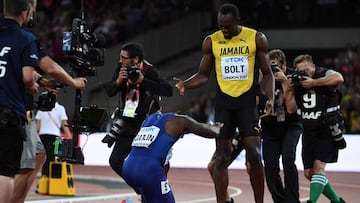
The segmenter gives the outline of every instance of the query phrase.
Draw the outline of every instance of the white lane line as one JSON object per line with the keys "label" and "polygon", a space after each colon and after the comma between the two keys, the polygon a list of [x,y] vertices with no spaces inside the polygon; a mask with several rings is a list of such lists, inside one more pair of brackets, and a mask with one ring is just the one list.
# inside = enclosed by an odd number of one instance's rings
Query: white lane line
{"label": "white lane line", "polygon": [[[194,203],[203,202],[212,201],[216,201],[216,196],[209,198],[198,199],[183,201],[177,201],[177,203]],[[232,197],[238,196],[242,194],[242,190],[239,188],[231,186],[228,186],[228,189],[234,190],[235,192],[230,194],[231,198]],[[215,190],[214,193],[215,195]],[[176,193],[175,196],[176,198]]]}
{"label": "white lane line", "polygon": [[25,203],[67,203],[79,202],[90,201],[94,201],[103,200],[101,201],[108,200],[113,200],[125,198],[130,197],[132,197],[139,196],[135,193],[125,193],[123,194],[104,195],[95,196],[81,197],[73,197],[65,198],[51,199],[33,200],[25,201]]}

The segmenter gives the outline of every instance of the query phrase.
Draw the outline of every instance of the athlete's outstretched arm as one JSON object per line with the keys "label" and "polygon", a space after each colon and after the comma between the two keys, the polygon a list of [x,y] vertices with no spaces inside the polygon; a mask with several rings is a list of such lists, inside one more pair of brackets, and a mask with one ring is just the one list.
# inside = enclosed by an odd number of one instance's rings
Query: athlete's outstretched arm
{"label": "athlete's outstretched arm", "polygon": [[180,95],[184,95],[185,89],[193,89],[199,87],[203,85],[208,81],[213,65],[214,61],[214,57],[212,51],[212,44],[210,36],[207,36],[204,40],[202,46],[202,54],[203,54],[199,65],[198,72],[191,76],[187,79],[183,81],[180,79],[175,77],[173,78],[176,82],[176,86],[179,90]]}

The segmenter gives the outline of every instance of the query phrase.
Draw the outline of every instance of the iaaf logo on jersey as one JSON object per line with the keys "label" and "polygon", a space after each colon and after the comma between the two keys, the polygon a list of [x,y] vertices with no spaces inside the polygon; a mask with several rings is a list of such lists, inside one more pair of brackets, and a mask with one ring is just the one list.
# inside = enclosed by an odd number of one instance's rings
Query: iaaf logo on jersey
{"label": "iaaf logo on jersey", "polygon": [[318,119],[321,115],[322,112],[320,111],[316,111],[318,112],[302,112],[302,119]]}

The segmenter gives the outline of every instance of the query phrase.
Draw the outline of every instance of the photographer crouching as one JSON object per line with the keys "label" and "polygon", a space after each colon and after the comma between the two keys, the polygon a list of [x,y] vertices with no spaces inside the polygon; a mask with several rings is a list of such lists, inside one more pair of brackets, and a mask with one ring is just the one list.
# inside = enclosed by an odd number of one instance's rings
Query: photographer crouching
{"label": "photographer crouching", "polygon": [[310,190],[308,203],[316,203],[322,193],[332,202],[337,203],[346,202],[337,195],[326,176],[325,169],[327,163],[337,163],[339,150],[346,147],[346,143],[342,135],[341,129],[342,117],[340,113],[340,108],[341,94],[337,88],[344,80],[341,74],[333,70],[327,68],[319,67],[314,64],[311,56],[306,54],[297,56],[294,60],[294,67],[298,70],[305,71],[308,76],[301,76],[301,81],[294,81],[299,83],[299,85],[294,84],[293,77],[290,78],[292,85],[287,92],[287,97],[295,97],[298,110],[300,110],[303,125],[302,148],[302,157],[304,168],[304,175],[310,182]]}
{"label": "photographer crouching", "polygon": [[105,136],[102,142],[108,144],[108,147],[111,147],[115,141],[114,147],[109,160],[110,165],[117,174],[122,177],[122,167],[124,160],[130,152],[132,142],[146,117],[160,109],[159,96],[172,96],[173,92],[172,87],[169,82],[164,79],[154,65],[150,64],[145,60],[142,45],[131,42],[122,46],[120,53],[119,63],[110,82],[106,86],[107,95],[110,97],[115,96],[119,91],[121,95],[120,100],[120,109],[117,113],[117,119],[111,129],[110,133]]}

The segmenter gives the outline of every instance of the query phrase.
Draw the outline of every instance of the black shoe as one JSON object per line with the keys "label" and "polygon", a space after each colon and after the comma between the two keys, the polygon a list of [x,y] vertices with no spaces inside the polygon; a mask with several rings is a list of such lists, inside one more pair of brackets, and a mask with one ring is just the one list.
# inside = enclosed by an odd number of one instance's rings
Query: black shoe
{"label": "black shoe", "polygon": [[232,199],[231,197],[229,201],[225,201],[225,203],[234,203],[233,197]]}
{"label": "black shoe", "polygon": [[[338,203],[345,203],[345,202],[340,196],[340,201]],[[331,203],[337,203],[335,202],[331,201]]]}
{"label": "black shoe", "polygon": [[312,203],[312,201],[310,200],[308,200],[307,203]]}

